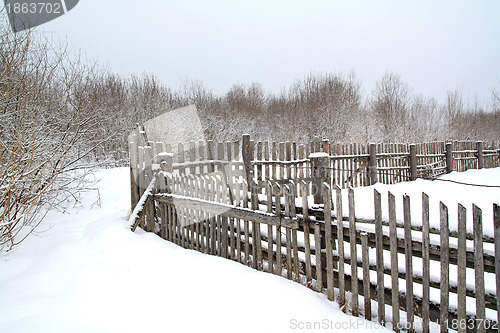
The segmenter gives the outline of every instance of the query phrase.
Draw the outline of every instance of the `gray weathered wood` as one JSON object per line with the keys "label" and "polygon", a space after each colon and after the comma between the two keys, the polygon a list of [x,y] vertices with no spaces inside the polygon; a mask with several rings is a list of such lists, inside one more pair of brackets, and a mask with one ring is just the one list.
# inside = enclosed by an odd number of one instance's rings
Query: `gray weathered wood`
{"label": "gray weathered wood", "polygon": [[329,300],[334,300],[334,277],[333,270],[334,268],[332,240],[332,232],[331,209],[331,191],[330,187],[327,183],[323,183],[322,189],[323,197],[324,210],[325,222],[325,234],[326,250],[327,288],[327,296]]}
{"label": "gray weathered wood", "polygon": [[376,256],[377,276],[377,291],[378,313],[378,323],[385,323],[384,284],[384,269],[383,246],[382,214],[381,201],[381,194],[376,190],[374,190],[375,223]]}
{"label": "gray weathered wood", "polygon": [[430,243],[430,236],[429,213],[429,199],[428,194],[422,193],[422,253],[423,275],[422,273],[423,297],[422,317],[423,323],[422,327],[424,333],[428,333],[430,326],[429,310],[430,290],[430,259],[429,255]]}
{"label": "gray weathered wood", "polygon": [[336,189],[336,210],[337,232],[338,251],[339,259],[339,295],[338,302],[341,308],[345,303],[345,280],[344,249],[344,230],[343,226],[342,195],[342,190],[337,184]]}
{"label": "gray weathered wood", "polygon": [[[298,238],[297,229],[291,229],[292,239],[292,256],[294,277],[294,281],[300,282],[300,274],[299,259],[298,242]],[[296,208],[295,204],[296,192],[296,187],[294,181],[290,181],[290,195],[289,199],[290,203],[290,212],[289,217],[293,219],[296,218]]]}
{"label": "gray weathered wood", "polygon": [[409,331],[413,332],[414,325],[413,310],[413,266],[412,259],[413,261],[412,246],[411,223],[410,196],[405,195],[403,198],[404,214],[404,224],[405,246],[405,264],[406,286],[406,302],[407,322],[410,328]]}
{"label": "gray weathered wood", "polygon": [[371,320],[371,306],[370,287],[369,264],[370,258],[369,260],[368,238],[368,234],[365,232],[361,232],[362,256],[363,278],[363,285],[364,305],[365,319]]}
{"label": "gray weathered wood", "polygon": [[440,283],[441,287],[440,290],[441,294],[440,301],[440,309],[441,313],[440,320],[440,332],[448,332],[449,303],[449,229],[448,208],[440,201],[440,229],[441,233],[440,237],[441,255],[441,268]]}
{"label": "gray weathered wood", "polygon": [[281,239],[281,235],[282,230],[281,225],[282,214],[281,209],[281,189],[279,184],[275,184],[274,188],[275,194],[275,204],[276,214],[279,218],[280,222],[276,227],[276,262],[277,266],[275,274],[282,276],[282,259],[281,250],[282,244]]}
{"label": "gray weathered wood", "polygon": [[484,325],[485,315],[485,297],[484,274],[483,242],[482,215],[481,209],[475,205],[473,205],[473,222],[474,244],[475,266],[475,279],[476,301],[476,314],[477,332],[485,332],[486,325]]}
{"label": "gray weathered wood", "polygon": [[[238,218],[235,219],[236,223],[236,236],[237,240],[236,245],[236,251],[237,261],[241,263],[242,263],[242,252],[241,243],[242,239],[241,220]],[[241,200],[240,196],[242,195],[242,191],[246,190],[246,188],[242,187],[245,185],[238,183],[237,182],[236,201],[237,205],[240,205]]]}
{"label": "gray weathered wood", "polygon": [[446,165],[446,173],[451,173],[453,170],[453,144],[451,143],[446,143],[445,157]]}
{"label": "gray weathered wood", "polygon": [[131,191],[131,209],[133,210],[139,201],[140,197],[139,191],[138,176],[139,172],[137,166],[138,162],[137,147],[136,141],[134,140],[129,144],[130,158],[130,169]]}
{"label": "gray weathered wood", "polygon": [[374,184],[378,182],[377,158],[376,153],[376,144],[370,143],[369,146],[369,160],[370,180],[371,184]]}
{"label": "gray weathered wood", "polygon": [[[268,272],[270,273],[274,273],[274,258],[273,231],[273,227],[272,225],[268,225]],[[267,201],[267,210],[268,214],[273,212],[272,197],[272,184],[269,180],[266,187]]]}
{"label": "gray weathered wood", "polygon": [[484,160],[483,147],[483,143],[482,141],[478,141],[476,142],[477,156],[477,169],[482,169],[484,166]]}
{"label": "gray weathered wood", "polygon": [[390,240],[391,260],[391,264],[392,296],[392,323],[395,331],[399,332],[398,326],[399,322],[399,300],[398,293],[399,295],[398,262],[398,235],[396,225],[396,199],[390,191],[388,195],[389,213],[389,226]]}
{"label": "gray weathered wood", "polygon": [[358,284],[357,263],[356,265],[357,259],[356,236],[355,209],[354,198],[354,191],[352,187],[349,187],[348,192],[349,218],[349,225],[350,247],[351,265],[351,279],[355,282],[351,284],[352,300],[351,299],[352,308],[352,312],[353,316],[357,317],[359,313],[358,296]]}
{"label": "gray weathered wood", "polygon": [[[496,204],[493,205],[494,225],[495,251],[495,259],[496,277],[496,281],[497,315],[497,322],[500,326],[500,205]],[[500,333],[500,327],[499,331]]]}
{"label": "gray weathered wood", "polygon": [[[308,284],[312,281],[311,264],[311,248],[310,239],[309,218],[309,214],[308,216],[309,210],[307,209],[303,209],[304,230],[305,260],[306,280]],[[307,192],[307,184],[304,180],[301,183],[302,203],[302,207],[308,207]]]}
{"label": "gray weathered wood", "polygon": [[317,291],[322,292],[323,288],[322,262],[321,255],[322,257],[321,250],[322,250],[321,245],[321,239],[320,224],[316,222],[314,230],[315,240],[315,255],[316,269],[316,273]]}
{"label": "gray weathered wood", "polygon": [[410,164],[410,180],[412,181],[417,179],[417,162],[416,145],[414,144],[410,144],[409,146],[410,152],[410,156],[409,160]]}
{"label": "gray weathered wood", "polygon": [[312,188],[313,186],[314,203],[319,204],[323,202],[322,193],[322,187],[323,181],[330,185],[329,176],[330,172],[328,168],[329,166],[329,158],[326,152],[324,156],[310,155],[309,158],[311,162],[311,170],[313,179]]}
{"label": "gray weathered wood", "polygon": [[457,286],[457,299],[458,311],[457,315],[458,327],[458,333],[466,332],[466,325],[467,321],[466,314],[466,211],[465,207],[458,203],[458,236],[457,271],[458,275]]}
{"label": "gray weathered wood", "polygon": [[[291,230],[288,228],[285,229],[286,237],[286,251],[287,273],[287,278],[291,280],[292,278],[292,249]],[[290,215],[290,188],[288,185],[284,185],[285,215],[285,216],[289,217]]]}

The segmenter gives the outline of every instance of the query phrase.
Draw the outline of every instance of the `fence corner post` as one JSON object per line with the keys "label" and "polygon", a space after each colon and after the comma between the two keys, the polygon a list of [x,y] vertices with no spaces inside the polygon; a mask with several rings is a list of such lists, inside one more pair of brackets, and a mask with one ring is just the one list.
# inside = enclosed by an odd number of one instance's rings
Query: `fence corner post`
{"label": "fence corner post", "polygon": [[130,171],[131,193],[131,210],[133,211],[138,202],[140,198],[139,192],[140,192],[139,186],[138,175],[138,152],[136,136],[132,136],[132,140],[129,144],[130,162]]}
{"label": "fence corner post", "polygon": [[312,189],[314,197],[314,203],[319,204],[323,202],[322,191],[322,185],[325,181],[327,184],[331,184],[330,178],[329,165],[329,153],[320,152],[318,153],[313,153],[308,156],[311,162],[312,174],[313,181],[312,182]]}
{"label": "fence corner post", "polygon": [[376,144],[370,142],[369,147],[369,165],[370,181],[371,185],[372,185],[378,182],[377,162],[376,151]]}
{"label": "fence corner post", "polygon": [[248,189],[250,190],[251,182],[251,166],[250,145],[250,135],[248,134],[244,134],[242,138],[242,147],[241,145],[242,152],[242,156],[244,165],[245,177],[248,185]]}
{"label": "fence corner post", "polygon": [[445,157],[446,163],[446,173],[451,173],[453,170],[453,153],[452,149],[453,145],[452,143],[446,143]]}
{"label": "fence corner post", "polygon": [[410,156],[409,160],[410,164],[410,181],[413,181],[417,179],[417,161],[416,150],[416,146],[415,144],[411,144],[409,145],[410,151]]}
{"label": "fence corner post", "polygon": [[478,164],[477,168],[479,169],[483,169],[484,165],[483,145],[483,143],[482,141],[478,141],[476,142],[477,152],[477,156]]}

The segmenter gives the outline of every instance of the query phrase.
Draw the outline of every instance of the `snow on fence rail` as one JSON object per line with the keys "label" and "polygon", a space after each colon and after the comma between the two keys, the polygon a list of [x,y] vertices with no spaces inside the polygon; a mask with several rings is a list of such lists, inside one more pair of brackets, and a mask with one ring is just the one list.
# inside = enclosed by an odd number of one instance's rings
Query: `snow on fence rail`
{"label": "snow on fence rail", "polygon": [[[456,150],[462,143],[435,143],[410,146],[405,150],[404,145],[334,146],[315,140],[309,147],[287,143],[252,143],[247,136],[240,142],[221,144],[209,142],[190,143],[188,150],[180,143],[174,155],[170,145],[148,143],[143,133],[136,136],[144,141],[141,149],[136,142],[131,143],[131,160],[132,202],[141,202],[130,221],[133,230],[138,226],[184,247],[234,260],[246,265],[294,280],[327,295],[330,300],[335,300],[354,315],[376,320],[397,331],[402,327],[409,327],[428,332],[431,325],[438,322],[442,330],[469,328],[479,331],[498,331],[500,288],[500,208],[494,204],[495,238],[483,237],[482,224],[494,221],[482,221],[481,209],[473,207],[473,233],[468,235],[465,229],[466,208],[458,206],[458,230],[450,233],[447,206],[440,205],[440,228],[429,228],[429,201],[424,193],[422,200],[422,226],[415,226],[411,221],[411,201],[409,196],[398,198],[388,194],[388,214],[382,214],[381,195],[375,191],[373,205],[376,216],[371,220],[356,218],[353,189],[349,186],[347,200],[343,199],[341,185],[365,186],[376,180],[388,183],[395,182],[422,170],[421,163],[440,164],[444,159],[444,169],[498,166],[498,150],[482,150],[482,144],[474,143],[478,149]],[[403,200],[403,217],[396,216],[396,200]],[[325,150],[329,153],[309,157],[310,153]],[[343,216],[342,206],[348,206],[348,214]],[[351,178],[346,183],[341,180],[349,174]],[[342,155],[334,154],[342,148]],[[474,154],[476,161],[469,158]]]}

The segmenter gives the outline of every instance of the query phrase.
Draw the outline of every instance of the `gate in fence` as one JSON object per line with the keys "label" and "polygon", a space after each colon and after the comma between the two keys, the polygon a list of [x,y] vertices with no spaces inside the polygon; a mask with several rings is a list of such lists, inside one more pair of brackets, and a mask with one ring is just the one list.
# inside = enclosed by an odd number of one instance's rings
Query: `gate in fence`
{"label": "gate in fence", "polygon": [[[411,200],[404,195],[402,216],[398,216],[395,208],[397,199],[388,193],[388,212],[382,212],[382,195],[375,190],[373,205],[375,213],[373,221],[356,218],[353,185],[362,186],[378,181],[389,183],[416,177],[429,170],[436,173],[478,167],[498,166],[498,150],[483,149],[481,143],[474,143],[477,149],[457,150],[458,143],[408,146],[407,153],[402,145],[395,145],[381,154],[378,145],[370,145],[366,155],[361,146],[352,145],[352,150],[341,150],[343,155],[330,155],[341,147],[317,140],[307,147],[290,143],[252,143],[246,135],[241,142],[218,144],[211,142],[190,143],[187,149],[180,143],[174,153],[170,145],[148,143],[140,130],[131,146],[132,203],[135,208],[130,218],[132,231],[139,226],[183,247],[234,260],[257,269],[282,276],[324,293],[354,315],[377,321],[396,331],[429,331],[432,325],[439,325],[442,331],[452,330],[498,331],[500,278],[500,206],[494,205],[494,221],[482,221],[481,209],[473,205],[473,234],[465,230],[466,208],[458,205],[458,229],[450,231],[447,206],[440,204],[440,228],[431,228],[429,224],[429,199],[424,193],[422,199],[422,225],[411,224]],[[495,223],[495,235],[484,235],[482,223]],[[348,191],[347,200],[343,200],[342,191]]]}

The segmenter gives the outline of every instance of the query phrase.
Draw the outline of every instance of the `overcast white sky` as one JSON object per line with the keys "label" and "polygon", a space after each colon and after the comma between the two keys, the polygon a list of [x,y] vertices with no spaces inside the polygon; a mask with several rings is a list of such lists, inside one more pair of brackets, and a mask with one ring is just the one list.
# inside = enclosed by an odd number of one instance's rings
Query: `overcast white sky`
{"label": "overcast white sky", "polygon": [[154,74],[164,83],[175,88],[185,79],[198,79],[217,93],[224,93],[235,83],[261,82],[266,90],[277,92],[311,72],[354,72],[361,83],[366,96],[370,93],[378,79],[387,71],[398,72],[414,91],[443,100],[447,91],[462,88],[466,94],[476,94],[489,102],[491,88],[500,88],[500,0],[458,1],[422,1],[386,0],[369,1],[297,0],[179,0],[175,1],[145,0],[80,0],[78,6],[62,17],[42,26],[40,30],[57,38],[66,38],[72,50],[80,50],[119,73]]}

